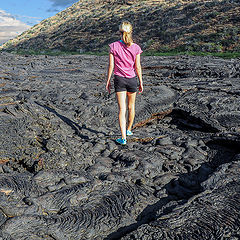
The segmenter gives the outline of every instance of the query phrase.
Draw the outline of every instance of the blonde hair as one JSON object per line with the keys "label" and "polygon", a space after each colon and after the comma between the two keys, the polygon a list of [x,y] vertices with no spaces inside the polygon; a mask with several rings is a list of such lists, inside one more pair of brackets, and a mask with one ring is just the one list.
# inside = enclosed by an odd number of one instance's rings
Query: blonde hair
{"label": "blonde hair", "polygon": [[122,34],[123,40],[126,45],[128,46],[132,45],[130,44],[133,43],[132,36],[132,24],[130,22],[126,21],[125,21],[121,23],[119,27],[119,30]]}

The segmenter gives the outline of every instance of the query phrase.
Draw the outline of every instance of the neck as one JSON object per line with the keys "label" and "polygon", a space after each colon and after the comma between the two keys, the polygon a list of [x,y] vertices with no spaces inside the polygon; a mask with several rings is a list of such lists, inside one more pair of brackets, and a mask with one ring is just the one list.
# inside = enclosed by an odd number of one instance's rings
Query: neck
{"label": "neck", "polygon": [[130,45],[127,45],[122,39],[119,41],[127,46],[131,46],[133,43],[131,41]]}

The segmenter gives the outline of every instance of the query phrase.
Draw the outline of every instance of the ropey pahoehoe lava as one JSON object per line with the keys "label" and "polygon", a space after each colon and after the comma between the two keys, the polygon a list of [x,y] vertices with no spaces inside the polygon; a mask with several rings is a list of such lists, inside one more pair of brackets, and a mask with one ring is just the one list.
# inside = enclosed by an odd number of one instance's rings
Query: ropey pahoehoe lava
{"label": "ropey pahoehoe lava", "polygon": [[0,57],[0,232],[0,239],[59,239],[217,239],[238,239],[240,235],[239,215],[240,201],[239,195],[240,157],[240,108],[239,59],[225,60],[213,57],[193,57],[185,56],[163,57],[142,57],[144,88],[143,94],[137,96],[135,126],[126,146],[116,145],[114,140],[119,134],[116,109],[117,105],[114,93],[109,96],[105,89],[107,56],[80,55],[70,56],[21,56],[1,52]]}

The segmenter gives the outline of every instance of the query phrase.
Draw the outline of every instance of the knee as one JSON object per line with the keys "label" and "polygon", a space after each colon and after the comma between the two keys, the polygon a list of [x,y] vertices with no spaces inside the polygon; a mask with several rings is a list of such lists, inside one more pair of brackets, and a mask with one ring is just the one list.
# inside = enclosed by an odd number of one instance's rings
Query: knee
{"label": "knee", "polygon": [[128,107],[128,111],[131,113],[135,111],[135,106],[131,106],[133,105],[129,106]]}
{"label": "knee", "polygon": [[119,108],[119,114],[125,114],[126,112],[126,108]]}

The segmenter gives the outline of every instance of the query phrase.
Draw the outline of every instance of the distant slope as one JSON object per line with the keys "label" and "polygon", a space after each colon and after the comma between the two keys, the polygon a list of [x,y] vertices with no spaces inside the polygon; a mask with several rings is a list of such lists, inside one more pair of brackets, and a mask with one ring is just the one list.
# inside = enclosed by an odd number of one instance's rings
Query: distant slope
{"label": "distant slope", "polygon": [[240,51],[240,0],[215,0],[211,1],[195,0],[171,0],[147,1],[141,0],[135,1],[105,0],[81,0],[65,10],[50,18],[46,19],[20,35],[16,38],[5,43],[2,48],[9,51],[18,50],[44,50],[49,49],[85,52],[88,51],[106,51],[110,42],[118,39],[118,25],[124,18],[134,23],[134,32],[135,40],[141,45],[144,50],[165,51],[173,50],[184,51],[204,51],[209,52]]}

